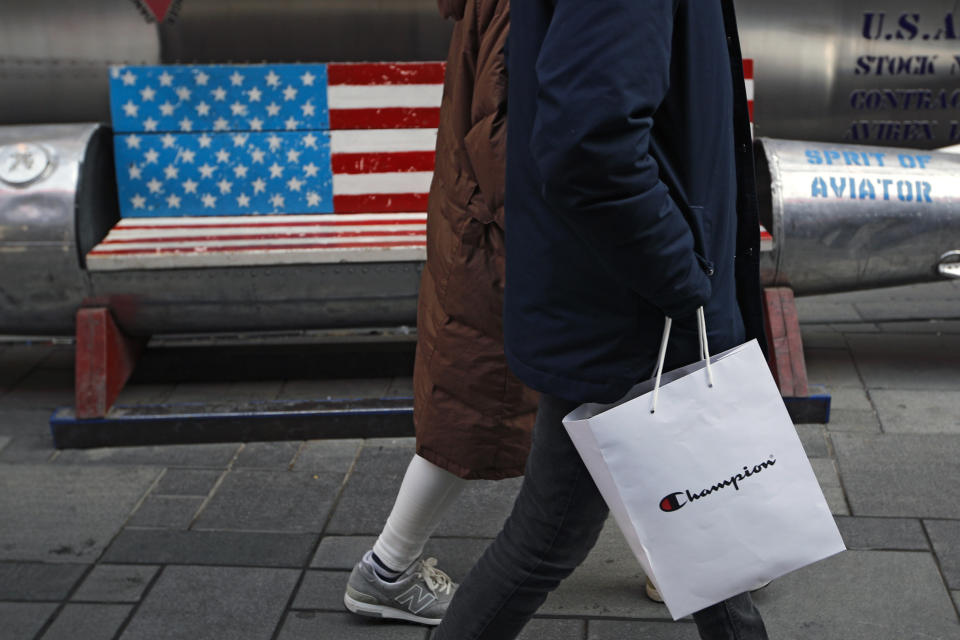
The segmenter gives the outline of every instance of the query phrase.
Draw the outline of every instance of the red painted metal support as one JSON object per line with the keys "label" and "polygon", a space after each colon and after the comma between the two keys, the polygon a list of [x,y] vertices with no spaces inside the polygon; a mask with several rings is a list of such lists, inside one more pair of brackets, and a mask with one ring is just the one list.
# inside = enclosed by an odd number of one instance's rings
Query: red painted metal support
{"label": "red painted metal support", "polygon": [[117,326],[109,310],[104,307],[80,309],[77,315],[76,334],[75,383],[75,410],[77,419],[100,418],[105,416],[133,371],[136,362],[147,340],[127,336]]}
{"label": "red painted metal support", "polygon": [[809,393],[803,349],[798,317],[792,290],[786,287],[773,287],[764,289],[764,299],[766,330],[770,348],[768,362],[783,397],[806,398]]}

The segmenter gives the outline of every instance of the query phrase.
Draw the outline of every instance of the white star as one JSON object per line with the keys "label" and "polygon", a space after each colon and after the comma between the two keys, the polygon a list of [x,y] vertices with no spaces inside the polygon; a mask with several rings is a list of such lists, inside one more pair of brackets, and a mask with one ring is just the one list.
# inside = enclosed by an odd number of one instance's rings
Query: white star
{"label": "white star", "polygon": [[212,142],[212,138],[208,134],[204,133],[198,138],[199,147],[204,148],[209,148]]}
{"label": "white star", "polygon": [[141,98],[145,102],[152,101],[156,94],[155,90],[150,87],[146,87],[140,91]]}
{"label": "white star", "polygon": [[306,194],[308,206],[312,206],[311,207],[319,205],[321,199],[318,193],[314,192],[315,191],[311,191]]}
{"label": "white star", "polygon": [[163,148],[172,148],[175,146],[176,138],[168,133],[161,138]]}
{"label": "white star", "polygon": [[276,75],[272,69],[266,77],[266,81],[268,85],[275,88],[279,86],[279,82],[280,78],[277,74]]}
{"label": "white star", "polygon": [[236,178],[241,179],[246,178],[248,168],[244,165],[241,164],[234,167],[233,170]]}
{"label": "white star", "polygon": [[125,86],[131,86],[135,84],[136,80],[136,76],[128,69],[123,76],[121,76],[122,81]]}
{"label": "white star", "polygon": [[261,131],[262,129],[263,121],[257,117],[253,119],[249,120],[250,128],[254,131]]}
{"label": "white star", "polygon": [[164,170],[165,176],[167,180],[172,180],[178,178],[179,169],[175,166],[171,164],[167,166]]}
{"label": "white star", "polygon": [[234,86],[240,86],[245,78],[237,71],[233,71],[235,72],[230,76],[231,84]]}
{"label": "white star", "polygon": [[159,79],[161,86],[172,86],[173,76],[166,71],[164,71],[159,77]]}
{"label": "white star", "polygon": [[301,105],[301,109],[303,113],[304,117],[311,117],[315,115],[315,106],[308,102]]}
{"label": "white star", "polygon": [[175,106],[168,101],[158,107],[162,116],[172,116],[174,111]]}
{"label": "white star", "polygon": [[189,132],[193,130],[192,129],[193,124],[190,119],[185,117],[179,122],[181,130],[185,132]]}
{"label": "white star", "polygon": [[251,102],[259,102],[263,93],[257,88],[255,87],[247,92],[248,97]]}
{"label": "white star", "polygon": [[315,164],[311,162],[303,167],[305,173],[307,177],[316,177],[319,169]]}
{"label": "white star", "polygon": [[162,183],[155,178],[152,178],[147,184],[148,189],[152,193],[160,193],[162,189]]}
{"label": "white star", "polygon": [[132,118],[137,117],[139,108],[136,104],[129,100],[128,102],[122,106],[126,116]]}
{"label": "white star", "polygon": [[202,178],[212,178],[212,174],[217,168],[206,163],[198,168]]}
{"label": "white star", "polygon": [[298,163],[301,152],[296,150],[290,149],[287,153],[287,163]]}
{"label": "white star", "polygon": [[153,149],[149,149],[144,155],[144,159],[147,164],[156,163],[158,159],[158,155],[157,151]]}
{"label": "white star", "polygon": [[233,134],[232,139],[235,147],[241,147],[246,144],[249,136],[248,134],[237,133],[239,134]]}
{"label": "white star", "polygon": [[180,208],[181,202],[181,198],[174,194],[170,194],[166,200],[169,208]]}
{"label": "white star", "polygon": [[136,209],[140,209],[145,208],[146,199],[142,196],[140,194],[136,194],[131,200],[132,205]]}
{"label": "white star", "polygon": [[136,164],[131,164],[129,167],[129,177],[132,181],[132,179],[141,179],[141,169]]}
{"label": "white star", "polygon": [[229,152],[225,149],[219,149],[216,153],[217,161],[220,162],[225,163],[229,162],[230,156]]}
{"label": "white star", "polygon": [[274,194],[270,200],[271,204],[276,208],[284,208],[284,199],[282,195],[278,194]]}
{"label": "white star", "polygon": [[216,204],[216,197],[211,194],[207,193],[202,196],[202,200],[204,208],[215,208]]}
{"label": "white star", "polygon": [[182,186],[185,194],[190,193],[197,194],[197,189],[198,183],[191,179],[187,179],[186,181],[182,183]]}
{"label": "white star", "polygon": [[258,177],[252,184],[254,190],[254,194],[260,193],[265,191],[266,184],[265,181]]}
{"label": "white star", "polygon": [[202,71],[195,72],[194,78],[197,85],[202,86],[206,86],[209,79],[209,75]]}
{"label": "white star", "polygon": [[299,122],[291,116],[285,122],[285,126],[286,130],[294,130],[298,127]]}
{"label": "white star", "polygon": [[217,183],[220,190],[221,194],[226,194],[230,192],[232,188],[232,183],[224,178]]}
{"label": "white star", "polygon": [[275,134],[271,134],[271,135],[268,139],[269,145],[271,151],[275,151],[281,147],[282,143],[282,139]]}
{"label": "white star", "polygon": [[253,163],[264,163],[265,152],[256,148],[253,148],[250,153],[251,153]]}
{"label": "white star", "polygon": [[309,70],[304,73],[300,78],[304,86],[313,86],[316,77]]}
{"label": "white star", "polygon": [[184,149],[178,152],[178,157],[182,163],[194,163],[195,153],[197,152],[188,149]]}
{"label": "white star", "polygon": [[159,123],[151,117],[150,117],[142,123],[145,131],[146,132],[155,132]]}
{"label": "white star", "polygon": [[231,111],[234,116],[243,116],[247,115],[248,108],[247,105],[242,104],[238,102],[234,102],[231,106]]}
{"label": "white star", "polygon": [[237,198],[237,203],[239,207],[249,207],[250,202],[250,198],[244,194],[240,194]]}
{"label": "white star", "polygon": [[229,127],[229,122],[222,117],[221,117],[214,121],[214,131],[226,131]]}
{"label": "white star", "polygon": [[283,167],[279,165],[275,162],[274,164],[269,167],[270,175],[271,173],[271,178],[280,178],[282,175]]}
{"label": "white star", "polygon": [[280,106],[273,102],[266,107],[267,114],[270,116],[277,116],[280,111]]}
{"label": "white star", "polygon": [[304,145],[309,148],[317,149],[317,137],[311,133],[306,134],[308,135],[303,136],[302,141]]}
{"label": "white star", "polygon": [[126,137],[125,140],[128,149],[135,148],[140,148],[141,139],[138,135],[131,134]]}
{"label": "white star", "polygon": [[211,91],[213,95],[215,100],[220,101],[224,101],[226,96],[226,92],[221,86]]}
{"label": "white star", "polygon": [[209,115],[210,107],[208,104],[202,101],[196,105],[195,104],[195,108],[199,116],[205,116]]}
{"label": "white star", "polygon": [[293,191],[299,191],[304,182],[299,180],[295,177],[292,177],[287,183],[288,188]]}
{"label": "white star", "polygon": [[178,87],[175,92],[182,101],[188,101],[191,96],[191,91],[186,87]]}
{"label": "white star", "polygon": [[291,101],[295,100],[298,92],[292,85],[288,85],[288,86],[283,92],[285,101]]}

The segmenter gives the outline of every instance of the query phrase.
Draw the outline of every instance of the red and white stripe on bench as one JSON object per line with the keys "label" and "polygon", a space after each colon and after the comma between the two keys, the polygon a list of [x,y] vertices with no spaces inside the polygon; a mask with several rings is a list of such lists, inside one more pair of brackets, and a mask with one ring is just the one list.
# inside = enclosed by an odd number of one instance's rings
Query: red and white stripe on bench
{"label": "red and white stripe on bench", "polygon": [[424,259],[426,242],[425,231],[426,213],[401,213],[397,214],[339,214],[218,217],[201,218],[195,217],[144,219],[130,218],[121,220],[111,231],[107,239],[88,255],[88,263],[100,270],[126,270],[152,268],[179,268],[313,263],[414,261]]}

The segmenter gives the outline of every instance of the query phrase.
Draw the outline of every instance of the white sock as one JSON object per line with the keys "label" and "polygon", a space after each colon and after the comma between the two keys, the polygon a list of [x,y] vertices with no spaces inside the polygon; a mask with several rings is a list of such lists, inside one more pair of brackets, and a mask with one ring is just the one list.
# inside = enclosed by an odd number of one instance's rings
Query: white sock
{"label": "white sock", "polygon": [[[381,534],[374,545],[373,552],[384,567],[397,572],[403,572],[419,558],[427,541],[449,506],[461,493],[467,481],[439,467],[415,454],[406,472],[393,508]],[[380,575],[388,580],[390,575]]]}

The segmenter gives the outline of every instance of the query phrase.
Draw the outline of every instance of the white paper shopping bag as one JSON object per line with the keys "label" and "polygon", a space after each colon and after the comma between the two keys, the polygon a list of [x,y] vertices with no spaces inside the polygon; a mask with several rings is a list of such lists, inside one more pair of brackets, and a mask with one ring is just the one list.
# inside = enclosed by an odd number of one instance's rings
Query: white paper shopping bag
{"label": "white paper shopping bag", "polygon": [[675,620],[846,549],[756,340],[711,357],[706,352],[701,309],[700,319],[703,360],[660,376],[670,323],[666,325],[656,380],[637,385],[623,400],[613,405],[582,405],[563,419],[566,428],[644,571],[652,577]]}

